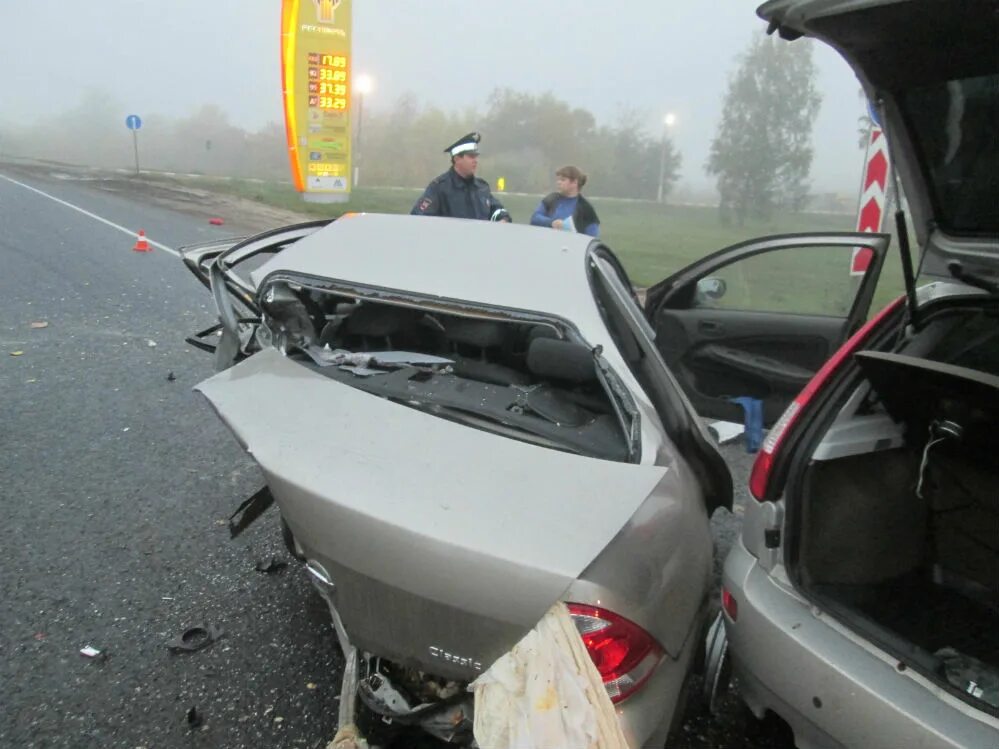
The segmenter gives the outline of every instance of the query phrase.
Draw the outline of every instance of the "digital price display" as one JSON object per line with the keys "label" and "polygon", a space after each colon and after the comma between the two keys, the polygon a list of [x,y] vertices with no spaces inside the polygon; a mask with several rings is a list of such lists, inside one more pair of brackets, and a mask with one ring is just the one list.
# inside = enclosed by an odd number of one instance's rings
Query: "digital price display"
{"label": "digital price display", "polygon": [[306,201],[337,202],[348,200],[351,187],[351,0],[282,0],[282,79],[287,137],[293,182]]}

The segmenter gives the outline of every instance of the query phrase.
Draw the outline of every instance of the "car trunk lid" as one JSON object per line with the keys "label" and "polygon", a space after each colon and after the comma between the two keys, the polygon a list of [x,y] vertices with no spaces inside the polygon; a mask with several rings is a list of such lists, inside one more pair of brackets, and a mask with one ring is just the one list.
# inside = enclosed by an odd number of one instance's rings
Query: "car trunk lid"
{"label": "car trunk lid", "polygon": [[758,11],[785,39],[807,34],[834,46],[854,69],[882,119],[922,253],[922,275],[952,278],[951,262],[959,261],[966,273],[999,281],[999,145],[995,127],[999,114],[999,10],[993,0],[965,0],[955,4],[884,0],[776,0],[763,4]]}
{"label": "car trunk lid", "polygon": [[196,386],[261,467],[285,518],[307,556],[326,571],[335,589],[334,602],[348,634],[356,646],[443,676],[470,678],[515,644],[534,625],[612,539],[658,484],[668,469],[588,458],[532,445],[456,423],[356,390],[268,349]]}

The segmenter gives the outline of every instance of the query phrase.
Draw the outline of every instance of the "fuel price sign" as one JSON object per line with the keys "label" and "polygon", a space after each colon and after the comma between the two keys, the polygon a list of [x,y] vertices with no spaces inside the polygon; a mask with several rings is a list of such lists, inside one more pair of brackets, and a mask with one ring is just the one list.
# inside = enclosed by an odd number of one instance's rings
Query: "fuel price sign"
{"label": "fuel price sign", "polygon": [[351,131],[350,114],[351,92],[351,0],[282,0],[282,79],[287,138],[293,183],[305,200],[316,202],[340,202],[348,199],[351,186]]}

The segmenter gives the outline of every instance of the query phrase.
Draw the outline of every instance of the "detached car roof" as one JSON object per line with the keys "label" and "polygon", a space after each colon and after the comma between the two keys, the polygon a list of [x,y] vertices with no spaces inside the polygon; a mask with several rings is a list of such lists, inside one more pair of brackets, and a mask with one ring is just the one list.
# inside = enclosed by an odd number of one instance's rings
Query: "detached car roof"
{"label": "detached car roof", "polygon": [[284,272],[442,298],[555,315],[589,328],[593,321],[603,327],[587,278],[586,251],[594,239],[585,235],[534,227],[460,219],[379,214],[353,214],[339,219],[285,249],[250,275],[257,289],[269,274]]}

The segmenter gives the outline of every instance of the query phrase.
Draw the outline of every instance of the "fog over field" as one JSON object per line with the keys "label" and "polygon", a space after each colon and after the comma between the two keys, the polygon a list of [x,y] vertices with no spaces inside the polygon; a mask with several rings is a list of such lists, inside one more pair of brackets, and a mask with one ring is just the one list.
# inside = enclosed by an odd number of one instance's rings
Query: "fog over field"
{"label": "fog over field", "polygon": [[[384,116],[406,94],[420,105],[450,112],[486,111],[490,94],[499,88],[535,95],[549,92],[572,107],[590,111],[599,125],[612,125],[630,114],[654,140],[661,137],[665,113],[676,116],[668,134],[682,159],[676,187],[703,191],[715,183],[703,170],[718,123],[727,83],[740,55],[765,28],[751,0],[719,0],[709,3],[585,0],[568,3],[540,3],[523,0],[489,3],[448,0],[354,0],[354,72],[372,76],[375,88],[365,101],[365,116]],[[282,121],[279,54],[279,0],[170,0],[99,0],[87,3],[36,4],[0,2],[6,64],[0,74],[0,153],[10,154],[33,133],[58,142],[61,134],[93,131],[85,118],[102,114],[122,144],[123,161],[130,158],[130,139],[124,125],[125,114],[137,113],[152,126],[158,119],[184,119],[212,104],[233,126],[254,134]],[[833,50],[814,44],[813,55],[822,102],[814,122],[811,191],[848,195],[856,191],[863,155],[857,145],[858,118],[866,111],[853,73]],[[462,133],[442,133],[440,148]],[[483,154],[488,155],[490,133],[483,129]]]}

